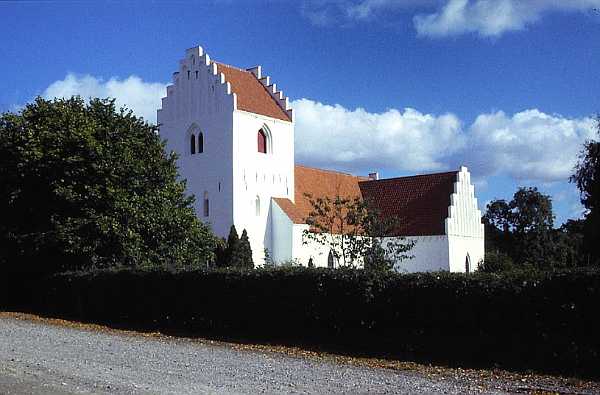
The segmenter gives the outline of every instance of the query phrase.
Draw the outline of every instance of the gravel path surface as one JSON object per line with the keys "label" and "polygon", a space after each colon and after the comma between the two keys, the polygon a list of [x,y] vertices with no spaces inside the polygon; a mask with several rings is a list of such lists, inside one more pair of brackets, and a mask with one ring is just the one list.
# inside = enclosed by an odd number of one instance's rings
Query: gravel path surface
{"label": "gravel path surface", "polygon": [[60,394],[79,393],[162,393],[193,394],[218,393],[228,394],[239,393],[441,393],[447,394],[470,393],[507,393],[500,390],[486,389],[478,383],[460,378],[432,377],[417,371],[401,371],[360,366],[315,358],[306,358],[265,351],[241,350],[232,345],[158,336],[146,336],[76,328],[0,316],[0,393]]}

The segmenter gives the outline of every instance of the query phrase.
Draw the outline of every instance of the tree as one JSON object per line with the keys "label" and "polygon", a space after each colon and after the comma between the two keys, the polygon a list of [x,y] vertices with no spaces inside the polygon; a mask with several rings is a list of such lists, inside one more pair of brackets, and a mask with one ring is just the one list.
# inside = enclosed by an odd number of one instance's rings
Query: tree
{"label": "tree", "polygon": [[240,238],[234,225],[230,226],[230,232],[228,236],[226,249],[224,254],[225,258],[220,267],[254,268],[254,264],[252,258],[252,252],[247,232],[244,228],[241,239]]}
{"label": "tree", "polygon": [[254,265],[252,257],[252,252],[251,247],[246,229],[244,229],[241,236],[239,245],[240,251],[241,263],[240,267],[248,269],[253,269]]}
{"label": "tree", "polygon": [[225,254],[225,260],[223,263],[223,267],[228,267],[237,266],[240,260],[239,253],[239,245],[240,243],[238,234],[236,229],[234,225],[232,225],[227,239],[227,244]]}
{"label": "tree", "polygon": [[[594,262],[600,263],[600,141],[589,140],[584,145],[584,147],[580,154],[578,162],[575,169],[575,173],[571,176],[570,181],[576,184],[580,192],[581,202],[587,210],[584,225],[584,238],[583,243],[584,249]],[[599,137],[600,135],[600,118],[598,116],[596,126]]]}
{"label": "tree", "polygon": [[399,220],[395,218],[385,218],[368,202],[357,197],[353,198],[347,198],[337,195],[332,198],[327,196],[314,199],[311,195],[306,194],[312,209],[306,221],[311,229],[303,231],[303,243],[307,244],[310,240],[329,248],[341,267],[357,267],[361,260],[366,270],[391,270],[397,262],[413,257],[407,254],[414,245],[414,241],[408,241],[403,237],[390,237],[394,232]]}
{"label": "tree", "polygon": [[550,197],[539,192],[536,187],[530,188],[521,187],[515,193],[511,201],[495,200],[489,203],[483,219],[486,227],[486,256],[483,270],[491,272],[511,270],[515,268],[533,267],[541,269],[576,266],[580,264],[577,247],[578,236],[573,229],[574,225],[570,223],[558,229],[554,229],[554,216]]}
{"label": "tree", "polygon": [[19,270],[42,272],[124,266],[198,267],[213,259],[215,240],[209,228],[197,220],[193,207],[194,197],[184,195],[185,183],[177,180],[176,155],[166,155],[156,127],[135,116],[126,109],[116,110],[114,100],[93,99],[86,103],[79,97],[49,101],[38,98],[18,113],[5,113],[0,116],[0,218],[0,264]]}

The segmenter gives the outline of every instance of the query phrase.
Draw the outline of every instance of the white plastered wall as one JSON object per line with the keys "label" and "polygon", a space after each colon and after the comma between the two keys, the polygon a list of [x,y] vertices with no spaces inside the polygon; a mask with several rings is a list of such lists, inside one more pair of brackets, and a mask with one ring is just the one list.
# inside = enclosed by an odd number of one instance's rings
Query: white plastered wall
{"label": "white plastered wall", "polygon": [[284,211],[279,206],[273,199],[271,202],[271,214],[267,225],[270,229],[272,240],[272,247],[269,251],[272,259],[274,263],[288,262],[292,261],[293,256],[292,255],[294,240],[294,236],[293,232],[294,228],[294,224]]}
{"label": "white plastered wall", "polygon": [[[233,192],[232,149],[231,145],[233,125],[233,115],[236,105],[236,95],[232,93],[230,84],[224,81],[224,76],[216,71],[216,65],[211,63],[209,55],[204,53],[201,47],[187,49],[185,58],[180,61],[178,71],[173,74],[173,83],[167,87],[167,96],[162,99],[162,108],[158,110],[157,117],[161,137],[167,140],[167,152],[175,151],[179,156],[178,162],[180,177],[187,180],[187,191],[196,197],[195,207],[197,215],[202,221],[210,224],[217,236],[226,237],[233,219]],[[190,148],[190,136],[192,128],[197,138],[198,131],[202,132],[204,139],[204,152],[191,155]],[[209,216],[205,218],[203,208],[205,191],[209,200]]]}
{"label": "white plastered wall", "polygon": [[408,237],[402,242],[407,243],[412,241],[416,244],[405,254],[413,257],[410,259],[405,259],[396,263],[394,269],[399,272],[406,273],[440,271],[449,271],[449,266],[448,262],[449,256],[449,244],[448,237],[444,235],[437,235],[435,236],[418,236]]}
{"label": "white plastered wall", "polygon": [[[279,240],[279,235],[273,235],[271,223],[272,219],[271,201],[273,197],[286,198],[294,201],[294,127],[293,123],[239,110],[233,113],[233,220],[239,234],[246,228],[250,240],[255,266],[264,264],[264,248],[268,249],[270,254],[274,253],[273,240]],[[257,133],[261,128],[267,131],[268,137],[267,154],[258,152]],[[256,204],[257,196],[260,202],[260,210],[256,211]]]}

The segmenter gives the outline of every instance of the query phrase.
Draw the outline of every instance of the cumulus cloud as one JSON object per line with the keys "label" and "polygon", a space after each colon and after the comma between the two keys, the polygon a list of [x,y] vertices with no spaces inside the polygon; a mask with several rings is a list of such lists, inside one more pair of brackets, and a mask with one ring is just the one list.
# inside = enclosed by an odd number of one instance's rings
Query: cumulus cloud
{"label": "cumulus cloud", "polygon": [[42,96],[46,98],[60,98],[78,95],[86,99],[93,97],[106,98],[115,98],[118,106],[125,106],[133,111],[137,115],[151,122],[156,122],[156,111],[161,105],[161,99],[166,93],[166,84],[154,82],[145,82],[140,78],[133,75],[121,80],[114,77],[106,81],[102,79],[89,75],[76,75],[70,72],[63,80],[55,81],[43,92]]}
{"label": "cumulus cloud", "polygon": [[538,21],[544,13],[555,11],[585,11],[600,6],[600,0],[530,0],[526,1],[520,0],[448,0],[441,8],[431,14],[418,14],[413,19],[415,27],[419,35],[430,37],[442,37],[467,33],[475,33],[487,37],[496,37],[508,31],[522,30],[528,25]]}
{"label": "cumulus cloud", "polygon": [[[480,114],[471,125],[466,125],[454,114],[427,114],[414,109],[391,109],[381,112],[370,112],[362,108],[349,109],[339,105],[331,105],[304,98],[292,102],[296,118],[295,147],[297,160],[305,164],[330,168],[344,169],[362,174],[370,170],[386,170],[396,173],[414,173],[454,169],[463,164],[473,168],[476,177],[484,182],[485,176],[501,174],[517,179],[544,182],[565,181],[572,172],[579,151],[584,141],[595,138],[595,120],[589,117],[567,118],[557,114],[548,114],[536,109],[530,109],[510,115],[500,111]],[[160,107],[160,98],[165,95],[166,84],[154,82],[145,82],[135,75],[122,79],[112,78],[106,81],[93,76],[68,74],[65,79],[54,82],[42,93],[45,98],[79,96],[85,97],[115,97],[119,106],[124,105],[151,122],[156,122],[156,109]]]}
{"label": "cumulus cloud", "polygon": [[595,138],[595,122],[592,118],[570,119],[557,115],[550,115],[535,109],[520,112],[510,116],[501,111],[479,115],[469,129],[469,153],[464,153],[466,158],[470,157],[485,174],[504,173],[516,179],[536,180],[549,182],[568,179],[574,168],[578,153],[584,141]]}
{"label": "cumulus cloud", "polygon": [[547,114],[536,109],[526,110],[510,116],[501,111],[479,115],[471,126],[464,127],[458,117],[452,114],[437,115],[425,114],[413,109],[392,109],[379,113],[374,113],[361,109],[350,110],[338,105],[329,105],[302,98],[292,103],[296,116],[296,154],[299,161],[313,165],[364,172],[369,170],[386,169],[398,172],[423,172],[453,169],[462,164],[472,167],[478,177],[501,174],[522,180],[534,180],[544,182],[565,181],[572,172],[579,151],[584,141],[595,137],[594,119],[590,118],[573,119]]}
{"label": "cumulus cloud", "polygon": [[371,113],[360,108],[351,111],[339,105],[329,105],[306,99],[300,99],[292,103],[295,112],[296,126],[296,154],[300,162],[355,170],[385,168],[412,171],[439,170],[445,167],[444,159],[460,150],[464,143],[459,118],[450,114],[438,116],[427,114],[409,108],[402,110],[393,109],[380,113]]}

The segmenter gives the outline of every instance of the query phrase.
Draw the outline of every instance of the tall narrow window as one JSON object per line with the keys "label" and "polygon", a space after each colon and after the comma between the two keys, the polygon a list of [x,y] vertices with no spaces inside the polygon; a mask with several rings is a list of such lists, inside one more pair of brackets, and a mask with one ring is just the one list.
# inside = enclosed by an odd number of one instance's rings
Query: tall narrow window
{"label": "tall narrow window", "polygon": [[471,271],[470,257],[469,254],[467,254],[465,262],[465,273],[469,274]]}
{"label": "tall narrow window", "polygon": [[208,217],[209,215],[209,203],[208,192],[204,192],[204,198],[203,211],[204,217]]}
{"label": "tall narrow window", "polygon": [[190,139],[190,150],[191,154],[195,154],[196,152],[196,138],[194,134],[191,134]]}
{"label": "tall narrow window", "polygon": [[263,130],[261,129],[260,129],[257,134],[258,152],[263,153],[267,153],[267,139],[265,134]]}
{"label": "tall narrow window", "polygon": [[260,216],[260,197],[258,196],[256,196],[255,203],[255,214],[256,216]]}
{"label": "tall narrow window", "polygon": [[203,134],[201,131],[198,136],[198,153],[203,153],[204,143]]}

